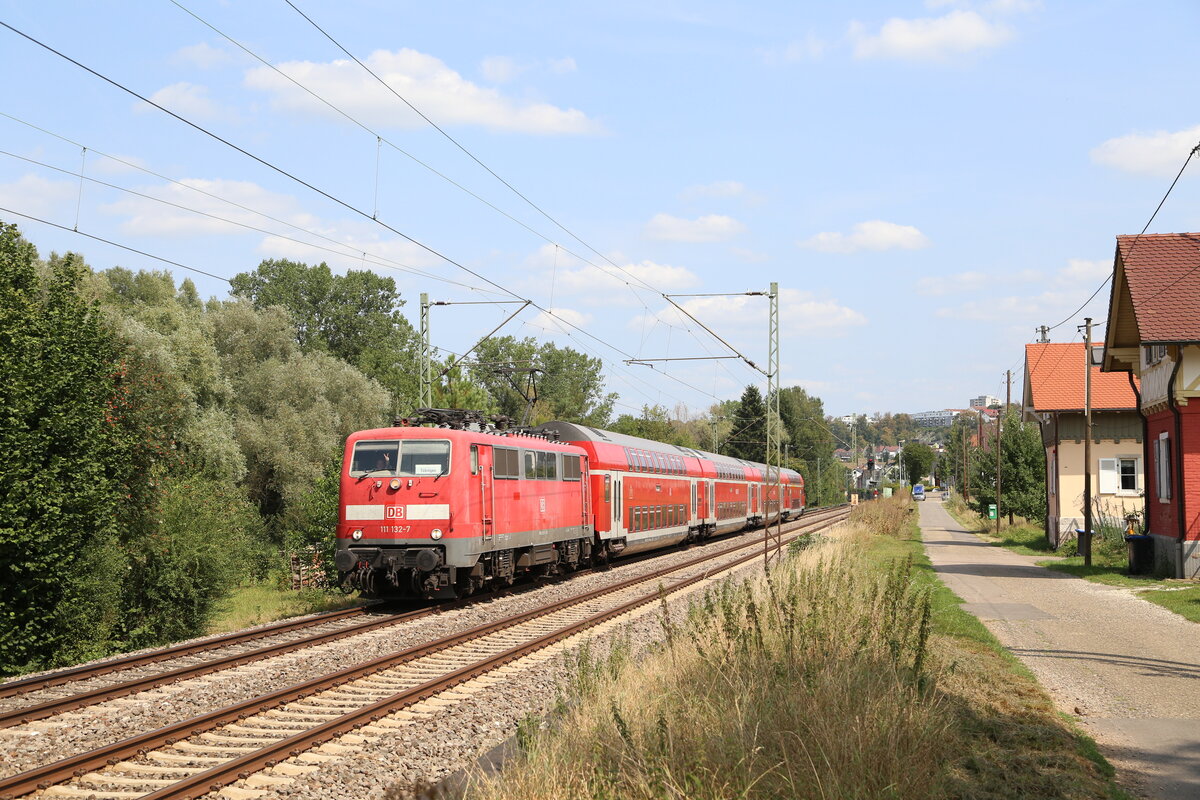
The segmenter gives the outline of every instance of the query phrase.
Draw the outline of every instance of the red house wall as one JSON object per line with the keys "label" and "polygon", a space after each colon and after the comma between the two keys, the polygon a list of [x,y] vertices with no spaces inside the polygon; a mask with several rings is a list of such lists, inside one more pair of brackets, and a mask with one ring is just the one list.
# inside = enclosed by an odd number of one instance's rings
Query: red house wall
{"label": "red house wall", "polygon": [[1200,402],[1193,402],[1180,408],[1182,441],[1177,438],[1174,414],[1169,410],[1152,415],[1147,420],[1150,461],[1145,465],[1146,483],[1146,503],[1150,533],[1171,538],[1178,538],[1180,505],[1178,476],[1172,475],[1171,500],[1168,504],[1159,501],[1154,460],[1154,447],[1160,435],[1166,431],[1177,456],[1173,459],[1172,470],[1181,470],[1184,506],[1187,520],[1186,539],[1200,541]]}

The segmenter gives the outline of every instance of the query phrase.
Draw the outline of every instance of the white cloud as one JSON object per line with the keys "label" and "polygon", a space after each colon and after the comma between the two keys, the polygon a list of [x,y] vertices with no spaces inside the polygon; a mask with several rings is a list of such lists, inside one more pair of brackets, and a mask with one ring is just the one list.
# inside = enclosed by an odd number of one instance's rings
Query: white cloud
{"label": "white cloud", "polygon": [[560,59],[551,59],[548,63],[548,67],[552,73],[559,74],[564,74],[576,71],[577,65],[575,61],[572,57],[565,57]]}
{"label": "white cloud", "polygon": [[[318,219],[302,210],[293,196],[271,192],[252,182],[216,179],[183,179],[177,184],[162,184],[146,187],[138,187],[138,191],[151,197],[235,222],[262,228],[279,228],[276,224],[259,215],[201,193],[205,192],[300,226],[312,228],[318,226]],[[126,234],[159,236],[236,235],[247,233],[246,228],[179,208],[175,208],[148,198],[126,195],[102,208],[105,212],[126,218],[120,228]]]}
{"label": "white cloud", "polygon": [[526,324],[532,326],[542,328],[552,333],[559,332],[565,333],[573,330],[572,326],[583,327],[589,324],[593,318],[590,314],[583,313],[573,309],[564,307],[555,307],[548,312],[542,311]]}
{"label": "white cloud", "polygon": [[[819,332],[824,336],[842,335],[852,328],[868,324],[863,314],[832,299],[819,299],[811,292],[782,288],[779,299],[781,327],[786,335]],[[740,331],[766,329],[769,306],[768,300],[760,296],[733,295],[726,296],[691,298],[680,305],[699,320],[711,326],[719,323],[722,330],[729,329]],[[635,316],[626,326],[632,330],[647,328],[657,322],[674,325],[691,327],[695,324],[673,307],[668,306],[650,314]]]}
{"label": "white cloud", "polygon": [[[179,82],[160,89],[150,96],[150,100],[159,105],[183,116],[199,119],[230,119],[234,117],[232,111],[216,104],[210,99],[207,87],[185,82]],[[151,110],[147,104],[139,102],[135,106],[135,110],[142,112]]]}
{"label": "white cloud", "polygon": [[974,11],[955,10],[941,17],[913,19],[893,18],[884,23],[877,35],[867,33],[861,22],[851,22],[848,34],[854,45],[854,54],[859,59],[878,58],[925,61],[943,60],[951,56],[999,46],[1012,39],[1013,31],[1003,24],[990,22]]}
{"label": "white cloud", "polygon": [[494,83],[508,83],[528,69],[528,66],[519,65],[511,58],[504,56],[492,56],[484,59],[481,63],[481,73],[487,81]]}
{"label": "white cloud", "polygon": [[214,47],[205,42],[184,47],[175,52],[171,57],[172,63],[197,67],[201,69],[210,69],[224,65],[234,60],[234,55],[225,49]]}
{"label": "white cloud", "polygon": [[741,182],[730,180],[724,180],[702,185],[694,185],[683,190],[679,195],[683,199],[734,197],[743,195],[747,192],[745,185]]}
{"label": "white cloud", "polygon": [[[394,90],[439,124],[480,125],[491,129],[540,134],[586,134],[603,132],[601,126],[578,109],[563,109],[546,103],[517,101],[493,89],[483,88],[467,80],[437,58],[407,48],[397,51],[375,50],[365,61]],[[290,62],[278,65],[280,70],[351,115],[375,125],[412,128],[425,124],[415,113],[357,65],[344,59],[328,63]],[[338,118],[342,117],[271,69],[264,67],[249,69],[244,80],[248,87],[270,93],[272,108]]]}
{"label": "white cloud", "polygon": [[929,296],[943,296],[949,294],[978,291],[995,283],[997,277],[973,270],[953,275],[936,277],[930,276],[922,277],[917,284],[918,293]]}
{"label": "white cloud", "polygon": [[[994,321],[1011,322],[1025,320],[1030,326],[1039,322],[1048,323],[1051,317],[1059,317],[1065,312],[1078,306],[1079,302],[1093,292],[1111,271],[1112,261],[1101,260],[1069,259],[1064,267],[1052,273],[1024,270],[1014,274],[1002,274],[987,276],[987,280],[972,289],[982,298],[939,309],[935,312],[937,317],[981,321]],[[998,289],[1011,287],[1015,283],[1025,283],[1035,287],[1035,293],[1026,295],[1013,294],[998,296]],[[1108,296],[1102,291],[1092,300],[1092,304],[1107,305]],[[960,278],[981,273],[963,273],[950,279]]]}
{"label": "white cloud", "polygon": [[[27,174],[14,181],[0,185],[0,205],[31,215],[45,218],[57,217],[60,222],[67,219],[67,215],[73,216],[78,198],[79,186],[78,181],[51,181],[34,174]],[[19,220],[10,219],[5,222],[18,222]],[[86,195],[87,189],[86,185],[84,189]]]}
{"label": "white cloud", "polygon": [[1178,171],[1187,155],[1200,139],[1200,125],[1177,132],[1159,131],[1150,134],[1136,133],[1110,139],[1091,150],[1090,155],[1093,162],[1138,174],[1172,176]]}
{"label": "white cloud", "polygon": [[787,62],[808,61],[818,60],[824,55],[828,48],[828,43],[809,32],[803,39],[791,41],[785,48],[782,54],[783,60]]}
{"label": "white cloud", "polygon": [[1042,0],[992,0],[984,6],[990,11],[1003,14],[1010,13],[1027,13],[1040,10],[1043,8]]}
{"label": "white cloud", "polygon": [[917,228],[879,220],[856,223],[852,233],[824,232],[798,243],[800,247],[824,252],[839,253],[851,253],[864,250],[881,251],[897,249],[913,250],[928,247],[931,242]]}
{"label": "white cloud", "polygon": [[646,225],[644,235],[650,239],[686,242],[714,242],[727,240],[743,232],[746,228],[742,223],[730,217],[722,215],[706,215],[693,220],[680,218],[664,213],[655,215]]}
{"label": "white cloud", "polygon": [[527,291],[536,294],[549,294],[552,290],[555,298],[574,297],[579,302],[589,306],[636,305],[640,302],[628,287],[640,288],[647,284],[658,291],[675,291],[696,286],[700,283],[698,276],[688,268],[649,261],[630,262],[618,256],[612,256],[610,260],[619,265],[619,269],[606,261],[598,266],[586,263],[560,250],[556,253],[555,245],[547,244],[526,259],[526,263],[534,272],[535,280],[530,283]]}
{"label": "white cloud", "polygon": [[763,263],[770,260],[769,254],[745,248],[735,247],[731,247],[729,252],[741,260],[748,263]]}

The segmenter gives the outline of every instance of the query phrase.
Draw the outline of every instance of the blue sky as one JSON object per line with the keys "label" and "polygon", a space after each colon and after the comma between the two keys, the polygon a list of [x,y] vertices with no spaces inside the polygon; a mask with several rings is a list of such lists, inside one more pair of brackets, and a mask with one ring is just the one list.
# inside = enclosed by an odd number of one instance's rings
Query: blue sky
{"label": "blue sky", "polygon": [[[1068,319],[1110,271],[1116,235],[1140,232],[1200,134],[1196,88],[1200,7],[1194,2],[1057,2],[1030,0],[810,3],[447,4],[296,0],[296,5],[430,119],[550,216],[543,216],[406,107],[282,0],[258,2],[34,3],[0,1],[3,21],[345,203],[336,202],[166,115],[6,29],[0,29],[0,66],[7,78],[0,114],[0,205],[228,278],[271,256],[326,262],[336,270],[367,267],[396,278],[415,324],[419,292],[447,302],[523,298],[535,301],[503,332],[551,339],[602,357],[622,414],[649,403],[696,412],[765,378],[734,359],[628,366],[625,359],[727,355],[729,351],[667,305],[660,293],[738,293],[780,285],[782,382],[819,394],[832,414],[960,408],[975,394],[1003,395],[1003,372],[1011,367],[1018,396],[1024,344],[1040,324],[1055,325],[1051,341],[1071,341],[1086,312],[1103,322],[1108,292]],[[701,321],[762,366],[767,358],[767,300],[744,296],[678,298]],[[81,251],[95,267],[164,268],[160,262],[1,212],[44,251]],[[461,352],[509,313],[511,305],[434,308],[432,341],[446,352]],[[1200,231],[1200,164],[1191,164],[1149,231]],[[226,283],[191,274],[204,296],[226,296]],[[454,265],[371,220],[372,216],[472,271]]]}

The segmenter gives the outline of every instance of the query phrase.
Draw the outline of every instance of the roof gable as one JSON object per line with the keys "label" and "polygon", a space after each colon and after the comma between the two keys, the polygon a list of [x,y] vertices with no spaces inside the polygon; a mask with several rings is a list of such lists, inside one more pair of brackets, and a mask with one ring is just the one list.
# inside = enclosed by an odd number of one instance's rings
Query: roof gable
{"label": "roof gable", "polygon": [[1110,332],[1107,338],[1109,347],[1128,347],[1151,343],[1200,342],[1200,233],[1173,233],[1136,236],[1118,235],[1113,284],[1108,319]]}
{"label": "roof gable", "polygon": [[[1066,411],[1083,410],[1085,406],[1085,344],[1081,342],[1067,343],[1035,343],[1026,345],[1026,384],[1029,394],[1025,404],[1036,411]],[[1103,373],[1096,365],[1091,370],[1091,398],[1093,410],[1137,410],[1137,398],[1130,385],[1127,373]]]}

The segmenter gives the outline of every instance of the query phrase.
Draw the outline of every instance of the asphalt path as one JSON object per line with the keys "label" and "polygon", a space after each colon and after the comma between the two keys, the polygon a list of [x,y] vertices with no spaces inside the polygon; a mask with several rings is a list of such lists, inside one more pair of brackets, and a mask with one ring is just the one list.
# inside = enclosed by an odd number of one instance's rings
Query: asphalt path
{"label": "asphalt path", "polygon": [[976,615],[1014,655],[1033,671],[1063,712],[1071,715],[1099,743],[1102,752],[1118,770],[1118,780],[1138,796],[1171,800],[1200,799],[1200,626],[1120,588],[1101,585],[1035,566],[1041,558],[1019,555],[966,532],[936,500],[917,503],[926,551],[940,577],[964,602],[964,609]]}

